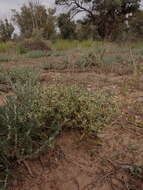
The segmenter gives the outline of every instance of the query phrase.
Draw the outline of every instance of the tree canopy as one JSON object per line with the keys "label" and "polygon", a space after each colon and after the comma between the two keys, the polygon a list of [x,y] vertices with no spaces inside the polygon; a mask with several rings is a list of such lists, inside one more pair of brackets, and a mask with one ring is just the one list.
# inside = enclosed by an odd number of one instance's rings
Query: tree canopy
{"label": "tree canopy", "polygon": [[101,37],[103,38],[110,35],[113,32],[114,28],[118,26],[120,24],[118,23],[123,23],[126,19],[126,15],[130,13],[134,13],[135,12],[139,9],[141,0],[56,0],[56,4],[60,6],[64,6],[68,8],[69,12],[74,15],[75,15],[81,12],[85,12],[86,14],[86,16],[93,24],[98,26],[97,30]]}
{"label": "tree canopy", "polygon": [[4,19],[6,20],[0,20],[0,40],[4,41],[11,40],[13,32],[14,32],[14,26],[7,20],[9,19]]}
{"label": "tree canopy", "polygon": [[68,14],[62,13],[64,14],[60,14],[57,21],[59,29],[60,29],[61,37],[64,39],[71,39],[75,37],[75,32],[76,26],[74,22],[74,21],[71,20],[70,14]]}
{"label": "tree canopy", "polygon": [[37,31],[42,29],[43,30],[43,34],[45,38],[50,38],[50,37],[53,33],[55,30],[55,26],[54,21],[55,23],[55,17],[54,15],[56,11],[55,9],[49,9],[47,10],[45,6],[36,1],[34,2],[33,3],[32,1],[27,4],[25,4],[21,7],[20,11],[14,10],[13,11],[13,20],[18,26],[23,37],[29,37],[33,34],[31,33],[36,30]]}

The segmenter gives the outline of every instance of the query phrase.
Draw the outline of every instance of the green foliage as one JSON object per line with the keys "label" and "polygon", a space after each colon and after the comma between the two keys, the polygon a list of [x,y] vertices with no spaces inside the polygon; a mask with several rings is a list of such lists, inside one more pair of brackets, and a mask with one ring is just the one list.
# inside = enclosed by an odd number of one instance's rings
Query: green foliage
{"label": "green foliage", "polygon": [[58,40],[57,42],[53,43],[53,48],[60,51],[68,50],[74,48],[78,47],[78,41],[72,40]]}
{"label": "green foliage", "polygon": [[[8,176],[11,175],[11,170],[17,160],[23,159],[27,155],[31,154],[40,147],[39,141],[43,142],[43,138],[40,136],[39,129],[39,122],[37,119],[36,110],[38,110],[38,106],[40,102],[40,91],[37,82],[35,84],[35,75],[31,75],[31,71],[26,70],[22,77],[22,69],[20,73],[16,74],[15,70],[15,80],[17,77],[16,83],[10,82],[14,95],[12,96],[7,96],[5,101],[5,105],[0,107],[0,119],[1,123],[0,132],[0,185],[6,187],[8,184]],[[37,139],[42,138],[34,144],[32,140]],[[10,79],[9,76],[6,78]]]}
{"label": "green foliage", "polygon": [[0,62],[6,62],[15,61],[16,63],[17,59],[15,56],[9,56],[8,54],[4,55],[6,54],[2,54],[1,56],[0,54]]}
{"label": "green foliage", "polygon": [[45,103],[46,118],[44,117],[47,122],[50,126],[59,126],[58,130],[62,130],[66,129],[67,130],[69,128],[77,130],[77,129],[81,130],[84,135],[88,135],[92,134],[97,135],[98,131],[105,126],[111,122],[111,121],[117,113],[117,108],[114,102],[113,101],[111,93],[103,91],[98,91],[94,94],[88,92],[87,90],[81,89],[77,87],[57,87],[56,85],[55,89],[52,85],[52,87],[47,89],[46,94],[46,105]]}
{"label": "green foliage", "polygon": [[42,65],[42,68],[46,70],[63,70],[68,68],[69,67],[69,63],[67,59],[63,60],[62,62],[58,62],[54,63],[47,62]]}
{"label": "green foliage", "polygon": [[100,40],[100,37],[97,30],[97,26],[94,25],[90,22],[89,22],[88,18],[87,21],[85,17],[84,19],[80,20],[77,21],[76,28],[76,38],[79,40],[90,40],[88,39],[93,40]]}
{"label": "green foliage", "polygon": [[47,22],[45,26],[44,25],[43,33],[43,37],[46,39],[54,39],[56,36],[56,26],[55,28],[56,23],[56,19],[55,12],[56,14],[56,9],[50,9],[49,7],[47,17]]}
{"label": "green foliage", "polygon": [[30,51],[26,53],[26,56],[29,58],[38,58],[47,56],[47,54],[43,51],[39,51],[41,50],[37,51],[39,50],[35,51]]}
{"label": "green foliage", "polygon": [[7,42],[5,43],[0,43],[0,53],[4,53],[9,52],[10,49],[14,48],[14,44],[11,42]]}
{"label": "green foliage", "polygon": [[71,20],[70,14],[68,14],[62,13],[58,18],[58,27],[59,27],[62,39],[73,39],[75,36],[75,30],[76,26],[74,22],[74,21]]}
{"label": "green foliage", "polygon": [[23,37],[24,37],[28,38],[32,36],[34,30],[42,30],[42,37],[49,39],[55,32],[55,14],[56,10],[54,9],[48,9],[48,11],[47,11],[46,7],[37,1],[34,2],[30,1],[29,2],[28,4],[24,4],[20,9],[20,11],[12,10],[13,12],[13,20],[18,26],[20,30],[22,38]]}
{"label": "green foliage", "polygon": [[9,62],[11,59],[7,56],[0,56],[0,62]]}
{"label": "green foliage", "polygon": [[91,40],[84,40],[78,43],[80,44],[77,46],[82,47],[86,47],[84,48],[93,47],[94,46],[96,42],[95,42]]}
{"label": "green foliage", "polygon": [[13,52],[11,53],[0,53],[0,62],[9,62],[14,61],[15,63],[18,59],[17,54],[16,56]]}
{"label": "green foliage", "polygon": [[23,66],[21,67],[15,67],[11,69],[7,69],[7,70],[3,68],[0,69],[0,79],[1,83],[5,83],[10,85],[11,86],[12,84],[18,82],[16,81],[20,81],[21,84],[24,84],[30,77],[33,82],[33,86],[35,84],[39,77],[39,73],[40,73],[38,69],[35,69],[31,67],[27,67]]}
{"label": "green foliage", "polygon": [[143,178],[143,166],[130,166],[129,168],[131,175],[142,180]]}
{"label": "green foliage", "polygon": [[11,40],[13,32],[14,32],[14,27],[6,18],[3,22],[3,20],[0,21],[0,40],[6,42],[4,41],[8,41]]}
{"label": "green foliage", "polygon": [[63,87],[51,86],[44,90],[39,86],[37,71],[33,70],[30,68],[16,68],[3,74],[8,75],[7,78],[12,88],[13,94],[6,97],[5,104],[6,105],[0,106],[0,120],[1,124],[0,131],[0,186],[6,187],[9,183],[9,175],[12,175],[12,169],[17,161],[22,161],[27,158],[31,158],[37,156],[42,152],[52,145],[55,138],[59,133],[65,130],[72,129],[81,131],[82,137],[88,135],[97,135],[99,131],[113,120],[117,113],[117,108],[112,98],[111,92],[98,91],[91,95],[88,91],[75,87]]}
{"label": "green foliage", "polygon": [[77,67],[82,68],[89,68],[97,66],[102,66],[103,64],[103,60],[105,53],[105,49],[101,47],[98,47],[96,50],[92,51],[90,51],[84,55],[79,57],[79,59],[78,57],[75,64],[77,65]]}
{"label": "green foliage", "polygon": [[20,44],[17,44],[16,49],[16,53],[22,55],[22,54],[26,54],[28,50],[24,47],[22,43],[18,43]]}
{"label": "green foliage", "polygon": [[133,15],[132,20],[131,18],[129,23],[130,27],[130,31],[131,35],[130,38],[133,39],[139,39],[143,37],[143,11],[141,10],[138,11],[138,12]]}
{"label": "green foliage", "polygon": [[62,51],[68,50],[76,48],[84,48],[97,47],[97,48],[102,45],[102,42],[90,40],[85,40],[81,41],[75,40],[57,40],[56,42],[52,44],[52,47],[57,50]]}
{"label": "green foliage", "polygon": [[[114,72],[118,74],[126,74],[133,73],[135,69],[142,73],[142,64],[138,64],[143,60],[141,41],[140,44],[131,43],[127,44],[128,48],[125,44],[116,45],[118,44],[113,43],[109,43],[94,41],[86,40],[88,41],[78,41],[60,40],[53,44],[53,49],[59,50],[59,51],[57,55],[53,53],[51,57],[52,61],[45,62],[43,66],[45,68],[43,69],[64,70],[62,69],[75,70],[86,71],[92,69],[93,69],[98,72],[98,71],[109,72]],[[66,53],[68,54],[67,56],[63,56],[63,52],[59,53],[62,49],[62,51],[70,50]],[[54,57],[58,55],[59,55],[59,59],[54,59]],[[131,52],[129,46],[133,46],[135,48],[131,48]],[[76,52],[77,49],[77,54]],[[132,51],[132,56],[131,54]],[[71,56],[74,55],[76,56]]]}
{"label": "green foliage", "polygon": [[103,1],[97,0],[87,0],[79,1],[73,0],[72,2],[69,0],[55,0],[56,4],[60,6],[63,6],[67,8],[71,14],[75,15],[79,13],[84,12],[86,16],[85,16],[83,29],[81,30],[88,34],[88,31],[91,31],[90,28],[91,25],[94,25],[96,29],[89,33],[98,33],[98,35],[102,38],[110,38],[116,27],[116,30],[120,25],[126,21],[126,15],[132,13],[136,12],[139,8],[140,6],[141,0],[101,0]]}
{"label": "green foliage", "polygon": [[41,29],[33,29],[32,33],[31,38],[32,39],[35,41],[39,41],[43,40],[43,28],[39,28]]}

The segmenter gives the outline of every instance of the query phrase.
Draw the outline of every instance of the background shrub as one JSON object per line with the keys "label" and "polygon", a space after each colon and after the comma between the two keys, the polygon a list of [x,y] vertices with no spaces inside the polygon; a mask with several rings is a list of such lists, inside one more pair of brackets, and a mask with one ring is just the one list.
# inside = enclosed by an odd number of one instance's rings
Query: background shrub
{"label": "background shrub", "polygon": [[38,50],[45,51],[49,51],[52,49],[42,40],[40,40],[36,39],[38,40],[34,39],[36,40],[30,39],[28,39],[23,41],[17,45],[17,53],[24,54],[22,53],[27,53],[29,51]]}

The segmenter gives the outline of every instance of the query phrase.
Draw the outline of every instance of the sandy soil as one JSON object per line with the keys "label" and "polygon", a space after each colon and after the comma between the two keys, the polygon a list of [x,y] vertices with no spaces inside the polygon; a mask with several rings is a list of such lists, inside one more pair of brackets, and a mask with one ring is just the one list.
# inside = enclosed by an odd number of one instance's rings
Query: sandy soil
{"label": "sandy soil", "polygon": [[[83,142],[79,142],[80,134],[74,132],[70,132],[62,134],[57,140],[57,144],[56,149],[52,150],[48,153],[35,160],[28,160],[21,164],[18,169],[16,174],[17,178],[14,183],[8,190],[74,190],[115,190],[113,189],[124,190],[128,189],[143,190],[143,181],[142,181],[131,176],[128,169],[125,169],[128,165],[143,164],[142,160],[143,154],[143,150],[141,146],[139,146],[142,142],[142,134],[139,135],[139,130],[136,133],[129,129],[122,130],[116,127],[105,129],[101,139],[88,139]],[[135,150],[131,150],[131,145],[138,146]],[[136,135],[138,135],[138,140],[136,139]]]}

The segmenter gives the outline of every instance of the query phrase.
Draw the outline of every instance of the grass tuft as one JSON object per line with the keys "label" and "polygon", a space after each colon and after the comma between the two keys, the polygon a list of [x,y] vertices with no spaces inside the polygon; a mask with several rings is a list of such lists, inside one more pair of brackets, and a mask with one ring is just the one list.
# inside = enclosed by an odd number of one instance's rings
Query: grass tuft
{"label": "grass tuft", "polygon": [[38,58],[45,57],[48,55],[43,51],[37,50],[33,51],[35,50],[31,51],[30,51],[26,53],[26,57],[34,59],[35,57],[35,59]]}
{"label": "grass tuft", "polygon": [[5,42],[7,43],[2,42],[1,44],[0,42],[0,53],[5,53],[9,51],[10,49],[14,47],[14,44],[11,42]]}

